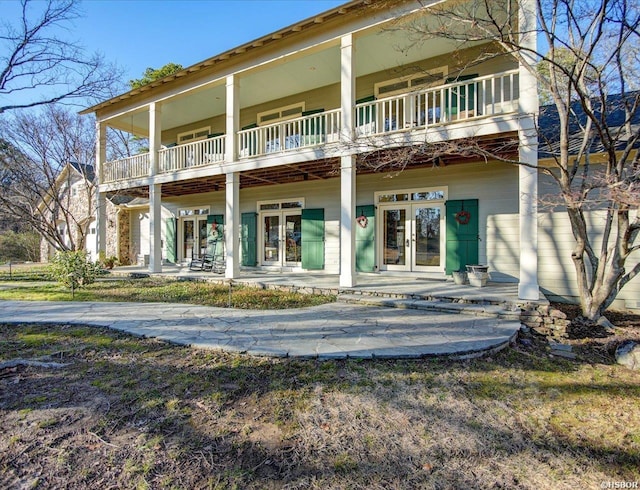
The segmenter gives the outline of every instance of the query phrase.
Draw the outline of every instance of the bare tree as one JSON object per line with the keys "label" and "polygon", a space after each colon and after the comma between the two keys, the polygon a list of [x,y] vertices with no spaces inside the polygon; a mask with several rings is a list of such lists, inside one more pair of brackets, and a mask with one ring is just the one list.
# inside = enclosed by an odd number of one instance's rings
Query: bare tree
{"label": "bare tree", "polygon": [[110,86],[118,80],[119,74],[115,67],[106,63],[102,57],[96,54],[88,56],[76,41],[63,39],[59,36],[71,27],[71,22],[79,16],[76,0],[48,0],[44,2],[35,2],[31,0],[21,0],[21,18],[12,24],[5,22],[0,23],[0,114],[12,110],[28,108],[63,101],[101,97],[108,94]]}
{"label": "bare tree", "polygon": [[[84,248],[89,225],[95,214],[95,193],[93,167],[84,163],[94,161],[94,129],[90,118],[81,117],[64,107],[52,105],[37,113],[23,112],[5,123],[0,147],[0,213],[5,219],[23,222],[40,234],[50,245],[59,250],[79,250]],[[70,172],[63,171],[70,165]],[[72,195],[72,184],[76,195]]]}
{"label": "bare tree", "polygon": [[[552,104],[541,109],[540,120],[546,123],[539,131],[540,152],[550,159],[551,166],[537,168],[555,184],[555,192],[545,200],[567,212],[575,242],[571,256],[573,262],[583,318],[593,321],[606,321],[603,314],[626,284],[640,272],[640,262],[628,263],[630,255],[639,250],[640,207],[640,93],[631,91],[639,86],[640,4],[635,0],[467,0],[460,2],[438,2],[423,8],[430,14],[399,23],[392,28],[403,30],[408,40],[407,47],[426,43],[433,38],[444,38],[457,46],[452,57],[468,68],[496,57],[512,56],[538,80],[540,90]],[[388,156],[386,164],[394,171],[400,171],[413,159],[425,154],[470,155],[517,164],[517,142],[504,142],[494,147],[467,140],[435,145],[427,143],[403,153]],[[538,48],[522,42],[523,36],[534,34],[519,29],[518,14],[532,7],[537,8],[538,22],[532,27],[538,39]],[[591,222],[587,216],[596,209],[604,214],[604,224]],[[482,44],[483,49],[466,50]]]}

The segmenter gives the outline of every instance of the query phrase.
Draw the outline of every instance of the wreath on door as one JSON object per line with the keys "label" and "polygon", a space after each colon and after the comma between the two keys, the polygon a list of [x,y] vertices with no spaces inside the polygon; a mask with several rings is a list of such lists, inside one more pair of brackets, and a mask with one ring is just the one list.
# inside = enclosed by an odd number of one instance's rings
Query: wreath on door
{"label": "wreath on door", "polygon": [[368,224],[368,219],[366,216],[362,215],[358,217],[357,216],[356,221],[361,228],[366,228]]}
{"label": "wreath on door", "polygon": [[462,209],[464,210],[458,211],[455,215],[455,219],[459,224],[464,225],[468,224],[470,220],[471,215],[469,211]]}

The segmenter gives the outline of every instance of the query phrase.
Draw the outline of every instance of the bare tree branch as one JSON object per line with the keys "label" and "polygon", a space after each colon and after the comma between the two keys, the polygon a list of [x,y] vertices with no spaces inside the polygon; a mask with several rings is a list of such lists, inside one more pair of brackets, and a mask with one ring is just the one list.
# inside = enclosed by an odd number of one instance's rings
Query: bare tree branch
{"label": "bare tree branch", "polygon": [[48,0],[44,2],[34,2],[30,0],[21,0],[21,19],[13,25],[0,23],[0,113],[39,106],[64,101],[100,97],[107,95],[112,84],[117,83],[120,75],[117,69],[107,63],[100,55],[86,55],[77,42],[60,38],[59,34],[75,19],[79,16],[76,0]]}

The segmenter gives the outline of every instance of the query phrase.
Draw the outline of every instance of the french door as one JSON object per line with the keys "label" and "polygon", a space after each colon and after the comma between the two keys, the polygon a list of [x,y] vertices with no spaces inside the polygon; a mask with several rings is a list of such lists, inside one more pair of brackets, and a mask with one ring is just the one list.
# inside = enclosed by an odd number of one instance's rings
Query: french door
{"label": "french door", "polygon": [[182,220],[182,260],[189,260],[200,257],[206,253],[207,247],[207,219],[205,215],[204,217],[184,218]]}
{"label": "french door", "polygon": [[301,244],[301,210],[288,210],[284,211],[262,212],[261,217],[262,236],[261,259],[262,265],[283,266],[300,266],[302,253]]}
{"label": "french door", "polygon": [[442,204],[421,202],[410,204],[390,204],[380,206],[381,217],[379,221],[381,229],[379,234],[382,238],[380,258],[380,269],[392,271],[444,271],[444,212]]}

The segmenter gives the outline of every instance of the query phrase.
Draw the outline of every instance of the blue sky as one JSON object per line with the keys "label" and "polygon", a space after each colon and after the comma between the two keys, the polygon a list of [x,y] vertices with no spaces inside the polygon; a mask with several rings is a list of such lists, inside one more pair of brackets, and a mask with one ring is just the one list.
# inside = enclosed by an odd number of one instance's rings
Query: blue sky
{"label": "blue sky", "polygon": [[87,16],[77,21],[77,34],[82,42],[91,50],[100,50],[109,59],[117,62],[127,70],[128,78],[138,78],[149,65],[156,68],[170,62],[178,63],[186,67],[233,47],[341,4],[345,0],[226,0],[85,0],[81,5]]}
{"label": "blue sky", "polygon": [[[158,68],[169,62],[178,63],[186,67],[233,47],[342,4],[347,0],[121,0],[85,0],[79,5],[84,16],[74,21],[73,30],[58,33],[63,39],[76,41],[90,52],[100,51],[107,60],[116,63],[125,70],[124,83],[133,78],[140,78],[147,67]],[[0,18],[4,21],[14,24],[20,13],[20,3],[16,0],[0,0]]]}

